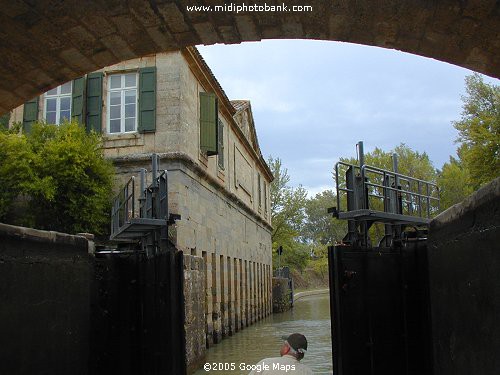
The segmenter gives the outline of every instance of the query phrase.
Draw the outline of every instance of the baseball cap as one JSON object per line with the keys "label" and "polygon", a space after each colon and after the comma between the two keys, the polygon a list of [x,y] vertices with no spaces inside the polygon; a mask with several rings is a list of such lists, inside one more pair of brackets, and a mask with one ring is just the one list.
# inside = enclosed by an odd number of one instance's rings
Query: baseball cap
{"label": "baseball cap", "polygon": [[304,335],[303,335],[299,333],[294,333],[288,336],[282,336],[282,339],[288,342],[288,343],[292,348],[298,352],[303,353],[308,350],[307,349],[307,340]]}

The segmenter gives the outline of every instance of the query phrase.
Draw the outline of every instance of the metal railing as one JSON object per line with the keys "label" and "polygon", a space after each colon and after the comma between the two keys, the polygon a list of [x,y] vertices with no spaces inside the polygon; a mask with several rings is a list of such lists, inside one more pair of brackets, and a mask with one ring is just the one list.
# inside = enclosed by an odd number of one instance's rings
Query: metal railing
{"label": "metal railing", "polygon": [[[398,213],[413,216],[432,218],[430,217],[439,211],[439,191],[437,185],[431,182],[426,181],[394,172],[375,167],[364,165],[361,169],[361,177],[365,186],[368,190],[368,197],[372,197],[381,200],[385,208],[391,205],[390,200],[398,199],[400,204]],[[377,180],[377,176],[381,177],[383,184],[370,182],[370,174],[375,176],[372,180]],[[369,201],[367,206],[371,206]],[[395,208],[398,209],[398,204]]]}
{"label": "metal railing", "polygon": [[[338,161],[335,166],[335,172],[337,199],[337,208],[339,212],[349,211],[343,208],[342,202],[347,195],[359,193],[361,197],[360,202],[356,207],[352,207],[348,210],[359,209],[366,209],[397,214],[430,218],[439,211],[439,189],[435,183],[408,176],[391,171],[367,165],[359,166]],[[349,168],[353,168],[350,175],[359,178],[360,193],[355,187],[355,183],[351,182],[350,187],[347,179],[349,174],[345,173],[345,180],[340,179],[340,170],[346,169],[346,173]]]}
{"label": "metal railing", "polygon": [[112,204],[111,225],[111,234],[116,233],[125,223],[130,221],[135,215],[135,177],[131,177],[125,185],[121,190],[115,197]]}
{"label": "metal railing", "polygon": [[[161,170],[157,176],[154,172],[153,175],[153,183],[147,188],[141,188],[140,209],[140,217],[145,218],[168,219],[169,215],[168,208],[168,170]],[[145,178],[144,176],[146,172],[143,168],[141,171],[141,185]]]}
{"label": "metal railing", "polygon": [[[341,198],[341,192],[348,193],[354,193],[354,189],[348,188],[347,185],[347,180],[344,180],[344,186],[346,187],[341,187],[341,185],[339,177],[339,167],[342,166],[349,168],[349,167],[353,168],[353,171],[360,170],[360,167],[355,165],[339,161],[335,165],[335,173],[336,191],[337,205],[337,209],[339,212],[342,211]],[[344,173],[344,176],[346,176],[346,173]],[[354,174],[356,174],[355,171]]]}
{"label": "metal railing", "polygon": [[[136,212],[135,185],[135,177],[130,178],[113,200],[111,214],[111,239],[121,234],[125,226],[135,225],[134,232],[138,231],[137,225],[150,226],[153,222],[144,219],[160,220],[164,220],[166,225],[168,220],[172,219],[176,221],[175,217],[170,217],[168,206],[168,174],[167,170],[159,171],[153,168],[152,173],[152,183],[146,187],[146,177],[147,171],[143,168],[140,172],[140,178],[138,206],[138,210]],[[156,168],[158,165],[157,155],[153,155],[153,167]]]}

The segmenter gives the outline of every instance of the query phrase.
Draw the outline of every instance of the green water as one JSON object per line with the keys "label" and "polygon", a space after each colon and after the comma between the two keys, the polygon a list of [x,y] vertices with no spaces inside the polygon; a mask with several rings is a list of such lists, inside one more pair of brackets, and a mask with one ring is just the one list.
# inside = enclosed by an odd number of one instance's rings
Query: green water
{"label": "green water", "polygon": [[273,315],[225,339],[221,342],[208,350],[206,361],[209,365],[220,364],[227,367],[234,363],[235,370],[206,371],[200,368],[194,375],[211,374],[248,374],[249,371],[239,370],[242,364],[255,364],[263,358],[279,356],[279,351],[282,344],[281,336],[296,332],[304,334],[308,341],[308,350],[304,358],[301,362],[308,365],[315,374],[332,374],[331,338],[329,304],[329,294],[321,294],[300,298],[295,304],[294,308],[287,312]]}

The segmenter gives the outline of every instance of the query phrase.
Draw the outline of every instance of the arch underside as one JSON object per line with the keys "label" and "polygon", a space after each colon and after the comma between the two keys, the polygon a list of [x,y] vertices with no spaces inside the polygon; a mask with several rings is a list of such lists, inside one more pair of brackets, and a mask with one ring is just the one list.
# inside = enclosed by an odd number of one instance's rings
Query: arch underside
{"label": "arch underside", "polygon": [[195,5],[216,6],[223,1],[97,0],[37,0],[37,2],[0,0],[0,113],[7,112],[40,93],[84,74],[121,61],[163,51],[176,50],[190,45],[223,43],[230,44],[267,39],[312,39],[348,42],[395,49],[451,63],[495,77],[500,77],[500,5],[495,0],[467,1],[414,1],[406,0],[356,1],[344,0],[296,1],[265,1],[269,5],[287,5],[290,11],[294,5],[312,5],[312,11],[296,12],[288,11],[226,12],[188,11],[187,6]]}

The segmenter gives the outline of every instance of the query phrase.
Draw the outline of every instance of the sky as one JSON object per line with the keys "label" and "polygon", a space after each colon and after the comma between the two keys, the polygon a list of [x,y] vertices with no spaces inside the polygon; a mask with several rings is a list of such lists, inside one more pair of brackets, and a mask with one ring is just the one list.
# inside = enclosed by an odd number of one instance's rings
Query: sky
{"label": "sky", "polygon": [[[393,50],[338,42],[302,40],[274,40],[230,45],[198,46],[199,50],[230,99],[249,99],[251,103],[260,147],[265,160],[269,155],[280,158],[290,177],[290,186],[303,185],[311,196],[326,189],[333,189],[332,170],[340,157],[356,157],[355,144],[362,139],[366,153],[377,147],[388,152],[403,142],[418,152],[426,152],[436,168],[441,168],[451,155],[456,156],[456,132],[451,122],[460,119],[462,108],[461,96],[465,94],[464,78],[473,71],[435,60]],[[483,76],[486,82],[499,84],[498,80]]]}

